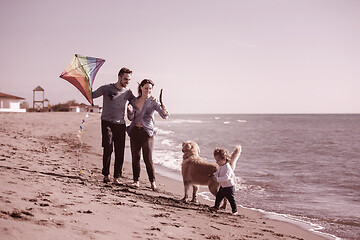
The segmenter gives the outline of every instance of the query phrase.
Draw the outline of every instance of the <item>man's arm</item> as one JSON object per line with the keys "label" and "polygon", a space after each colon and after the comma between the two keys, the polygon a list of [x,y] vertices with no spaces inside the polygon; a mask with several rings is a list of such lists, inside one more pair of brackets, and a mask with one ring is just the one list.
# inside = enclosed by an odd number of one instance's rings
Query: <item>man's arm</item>
{"label": "man's arm", "polygon": [[103,95],[104,95],[106,87],[104,86],[99,87],[97,90],[96,90],[92,92],[92,96],[93,98],[97,98]]}

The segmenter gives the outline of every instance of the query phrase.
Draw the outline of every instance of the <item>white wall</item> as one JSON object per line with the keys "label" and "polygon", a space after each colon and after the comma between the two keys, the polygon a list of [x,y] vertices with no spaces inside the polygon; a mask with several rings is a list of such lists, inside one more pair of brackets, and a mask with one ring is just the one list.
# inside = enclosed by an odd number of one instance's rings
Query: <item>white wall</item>
{"label": "white wall", "polygon": [[26,112],[26,109],[20,109],[20,102],[19,100],[7,99],[3,99],[1,100],[0,101],[0,112]]}

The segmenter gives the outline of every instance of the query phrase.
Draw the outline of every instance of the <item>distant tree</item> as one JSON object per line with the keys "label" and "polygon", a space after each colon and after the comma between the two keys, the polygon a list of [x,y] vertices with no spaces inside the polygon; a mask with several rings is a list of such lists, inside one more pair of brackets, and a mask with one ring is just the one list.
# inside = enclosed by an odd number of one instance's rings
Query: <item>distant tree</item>
{"label": "distant tree", "polygon": [[80,104],[75,100],[71,100],[66,103],[67,104],[70,106],[75,106]]}
{"label": "distant tree", "polygon": [[54,105],[51,106],[51,110],[57,112],[65,112],[70,110],[69,106],[75,106],[79,104],[74,100],[71,100],[65,103],[61,103]]}
{"label": "distant tree", "polygon": [[21,103],[20,104],[20,108],[23,109],[29,109],[29,103],[25,101]]}

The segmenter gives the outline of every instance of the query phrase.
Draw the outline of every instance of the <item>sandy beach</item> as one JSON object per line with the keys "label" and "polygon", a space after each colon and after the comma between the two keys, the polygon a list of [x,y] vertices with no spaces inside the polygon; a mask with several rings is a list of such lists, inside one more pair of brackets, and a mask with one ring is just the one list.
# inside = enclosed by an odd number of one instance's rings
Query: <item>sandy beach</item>
{"label": "sandy beach", "polygon": [[[232,216],[229,209],[215,213],[208,210],[212,203],[201,198],[199,204],[184,203],[180,201],[183,194],[183,187],[181,182],[156,174],[159,191],[155,192],[150,189],[145,170],[141,172],[140,188],[131,188],[132,172],[130,162],[130,151],[127,143],[123,182],[121,185],[107,184],[103,183],[101,174],[102,156],[100,124],[100,114],[90,113],[87,118],[85,113],[0,113],[0,120],[0,204],[0,239],[7,239],[313,239],[325,239],[320,236],[292,224],[267,218],[255,211],[239,208],[239,216]],[[80,125],[84,129],[79,133]]]}

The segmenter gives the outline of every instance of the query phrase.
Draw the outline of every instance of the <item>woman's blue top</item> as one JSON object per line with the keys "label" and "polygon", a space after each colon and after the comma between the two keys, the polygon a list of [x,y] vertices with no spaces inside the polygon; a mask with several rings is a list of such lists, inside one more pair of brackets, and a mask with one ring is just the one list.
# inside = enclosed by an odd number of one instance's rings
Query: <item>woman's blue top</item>
{"label": "woman's blue top", "polygon": [[154,135],[155,132],[154,127],[155,126],[154,115],[155,109],[163,119],[167,119],[170,115],[168,111],[164,116],[160,103],[155,100],[150,98],[146,99],[146,100],[141,111],[135,106],[135,102],[137,98],[133,98],[130,102],[133,108],[133,114],[129,114],[129,110],[128,113],[128,119],[133,122],[127,127],[127,132],[130,136],[130,133],[133,127],[140,122],[141,122],[142,125],[144,129],[150,137]]}

